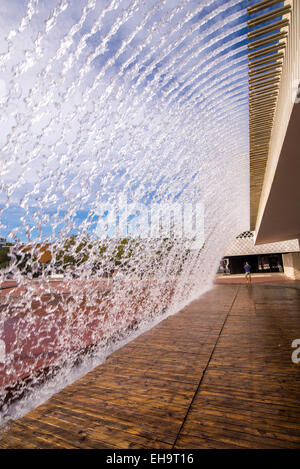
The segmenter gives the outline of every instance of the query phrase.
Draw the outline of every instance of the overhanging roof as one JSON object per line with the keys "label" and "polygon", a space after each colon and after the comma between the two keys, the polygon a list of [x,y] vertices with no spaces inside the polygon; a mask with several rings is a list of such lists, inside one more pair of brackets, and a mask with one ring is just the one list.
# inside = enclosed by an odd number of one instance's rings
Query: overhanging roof
{"label": "overhanging roof", "polygon": [[248,12],[251,18],[248,23],[249,29],[249,97],[250,131],[250,228],[257,232],[256,243],[265,243],[300,237],[300,212],[299,208],[300,194],[300,184],[296,181],[300,174],[297,149],[297,125],[299,130],[299,111],[300,105],[294,104],[300,76],[299,57],[299,22],[300,8],[299,1],[280,2],[276,0],[264,0],[249,7]]}

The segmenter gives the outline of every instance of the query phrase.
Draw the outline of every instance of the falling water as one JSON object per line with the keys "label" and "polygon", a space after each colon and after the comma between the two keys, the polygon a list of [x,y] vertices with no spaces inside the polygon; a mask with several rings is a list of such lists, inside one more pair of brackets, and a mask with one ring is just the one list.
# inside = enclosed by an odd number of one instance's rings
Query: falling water
{"label": "falling water", "polygon": [[248,228],[248,177],[247,0],[83,0],[30,0],[26,2],[3,0],[1,4],[0,70],[1,148],[0,236],[7,239],[0,256],[0,403],[2,424],[23,414],[104,360],[109,353],[169,315],[178,311],[211,287],[218,262],[232,238]]}

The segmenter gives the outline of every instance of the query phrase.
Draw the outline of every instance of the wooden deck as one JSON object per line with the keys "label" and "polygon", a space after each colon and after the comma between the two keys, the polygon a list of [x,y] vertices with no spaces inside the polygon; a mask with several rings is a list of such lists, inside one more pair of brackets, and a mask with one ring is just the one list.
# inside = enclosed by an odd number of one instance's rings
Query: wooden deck
{"label": "wooden deck", "polygon": [[265,448],[300,448],[300,364],[293,364],[291,358],[293,340],[300,337],[300,288],[296,283],[236,285],[219,285],[179,313],[169,318],[113,354],[100,366],[12,425],[0,441],[0,448]]}

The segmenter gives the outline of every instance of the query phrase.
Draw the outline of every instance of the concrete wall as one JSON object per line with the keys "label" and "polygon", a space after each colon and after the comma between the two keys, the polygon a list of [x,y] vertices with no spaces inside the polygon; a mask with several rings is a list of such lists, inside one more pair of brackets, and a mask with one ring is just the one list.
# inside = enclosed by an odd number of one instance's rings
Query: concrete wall
{"label": "concrete wall", "polygon": [[256,245],[254,244],[255,234],[254,232],[245,232],[235,239],[232,242],[227,248],[225,252],[224,257],[247,255],[281,253],[287,253],[300,251],[300,244],[298,239],[291,240],[279,242]]}
{"label": "concrete wall", "polygon": [[287,277],[288,277],[295,280],[300,280],[300,252],[295,252],[291,253],[283,254],[282,258],[283,256],[284,271]]}

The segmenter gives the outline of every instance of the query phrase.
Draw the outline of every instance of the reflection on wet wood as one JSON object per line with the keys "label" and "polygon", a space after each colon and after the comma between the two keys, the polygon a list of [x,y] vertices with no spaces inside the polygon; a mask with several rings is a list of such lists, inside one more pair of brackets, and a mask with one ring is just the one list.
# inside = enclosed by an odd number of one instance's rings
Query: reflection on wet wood
{"label": "reflection on wet wood", "polygon": [[300,290],[291,284],[257,284],[249,287],[244,285],[219,285],[177,314],[167,319],[110,356],[105,363],[59,393],[12,425],[0,441],[0,448],[232,448],[300,448],[300,366],[291,362],[291,342],[300,335]]}

